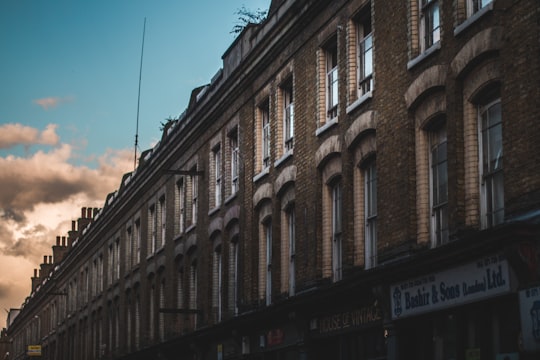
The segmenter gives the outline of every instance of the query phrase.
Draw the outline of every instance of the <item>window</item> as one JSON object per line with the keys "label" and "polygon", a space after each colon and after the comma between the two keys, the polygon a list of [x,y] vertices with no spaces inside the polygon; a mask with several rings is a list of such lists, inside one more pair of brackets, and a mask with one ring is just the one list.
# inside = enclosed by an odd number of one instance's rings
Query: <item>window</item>
{"label": "window", "polygon": [[440,25],[439,2],[438,0],[420,0],[420,40],[421,52],[425,51],[440,40]]}
{"label": "window", "polygon": [[158,238],[157,241],[157,247],[158,249],[164,246],[165,245],[166,235],[166,205],[165,196],[160,197],[158,204],[159,206],[159,229],[160,233]]}
{"label": "window", "polygon": [[269,109],[269,100],[266,100],[260,108],[259,108],[261,119],[262,135],[261,133],[262,145],[262,165],[263,169],[269,168],[270,164],[270,151],[271,141]]}
{"label": "window", "polygon": [[221,188],[222,184],[221,169],[221,149],[219,145],[213,149],[212,154],[213,177],[214,187],[214,207],[219,207],[221,204]]}
{"label": "window", "polygon": [[265,261],[266,267],[265,297],[266,305],[270,305],[272,302],[272,225],[271,220],[267,220],[263,225],[264,232],[265,246],[265,253],[266,257]]}
{"label": "window", "polygon": [[295,264],[295,251],[296,247],[295,238],[295,211],[293,206],[286,212],[287,220],[288,239],[289,247],[289,277],[288,281],[289,289],[288,287],[289,296],[295,296],[295,277],[296,273]]}
{"label": "window", "polygon": [[221,246],[219,246],[214,250],[213,269],[213,304],[215,311],[216,321],[219,322],[222,320],[222,287],[223,283],[222,276],[222,257]]}
{"label": "window", "polygon": [[467,2],[467,16],[469,17],[476,13],[488,5],[492,3],[492,0],[466,0]]}
{"label": "window", "polygon": [[338,113],[338,106],[339,98],[338,87],[338,83],[337,44],[334,43],[326,49],[326,103],[327,121],[331,120],[337,117]]}
{"label": "window", "polygon": [[104,265],[103,256],[101,253],[98,258],[98,292],[100,293],[103,291],[104,287]]}
{"label": "window", "polygon": [[165,315],[164,313],[159,311],[159,309],[161,309],[165,308],[165,279],[161,279],[159,290],[159,305],[158,309],[156,309],[158,313],[158,326],[159,340],[164,342],[165,338]]}
{"label": "window", "polygon": [[129,226],[126,231],[125,244],[125,259],[126,269],[129,270],[131,269],[133,257],[132,259],[132,251],[134,247],[133,242],[133,235],[132,228],[133,227]]}
{"label": "window", "polygon": [[157,245],[157,222],[158,220],[156,208],[155,204],[154,204],[149,207],[148,225],[149,239],[150,240],[148,245],[149,247],[149,255],[155,253]]}
{"label": "window", "polygon": [[[197,263],[193,262],[190,267],[189,290],[189,309],[193,310],[197,309],[197,281],[198,276],[197,269]],[[195,329],[197,325],[197,315],[195,314],[192,319],[192,325]]]}
{"label": "window", "polygon": [[338,281],[342,279],[342,188],[341,181],[337,181],[331,188],[332,204],[332,239],[333,243],[332,248],[332,262],[333,280]]}
{"label": "window", "polygon": [[108,248],[108,284],[112,284],[114,280],[114,248],[113,244],[110,244]]}
{"label": "window", "polygon": [[129,290],[126,293],[126,304],[127,302],[126,311],[126,329],[125,333],[126,339],[126,345],[127,351],[131,351],[132,349],[132,305],[131,294]]}
{"label": "window", "polygon": [[177,209],[178,229],[178,233],[181,234],[184,232],[185,228],[184,229],[185,219],[185,191],[183,178],[178,181],[176,185],[177,195],[177,202],[178,206]]}
{"label": "window", "polygon": [[480,134],[481,192],[481,211],[482,217],[481,222],[483,228],[488,228],[504,222],[504,197],[503,164],[502,127],[501,104],[499,98],[484,105],[478,106],[481,136]]}
{"label": "window", "polygon": [[92,297],[98,295],[98,290],[99,284],[98,286],[99,278],[98,271],[99,273],[98,266],[98,259],[94,259],[93,263],[92,272],[93,283],[92,284]]}
{"label": "window", "polygon": [[364,169],[365,209],[365,268],[371,268],[377,265],[377,179],[376,164],[373,159]]}
{"label": "window", "polygon": [[[188,199],[186,212],[188,217],[186,220],[190,227],[195,226],[197,222],[198,206],[198,179],[196,174],[188,176],[187,192],[186,197]],[[189,171],[195,173],[197,170],[197,166],[193,166]]]}
{"label": "window", "polygon": [[367,14],[357,26],[358,36],[358,87],[359,97],[373,90],[373,37],[371,25],[371,14]]}
{"label": "window", "polygon": [[184,309],[184,283],[183,278],[184,274],[183,267],[183,263],[179,260],[176,282],[176,307],[179,309]]}
{"label": "window", "polygon": [[149,304],[149,309],[148,313],[149,319],[149,327],[148,325],[149,338],[152,342],[155,338],[155,325],[156,303],[156,287],[154,279],[150,279]]}
{"label": "window", "polygon": [[430,174],[431,192],[430,196],[431,204],[431,232],[432,242],[434,246],[438,246],[447,242],[449,237],[448,220],[448,187],[447,164],[447,143],[446,126],[442,124],[429,132],[430,160]]}
{"label": "window", "polygon": [[294,146],[294,109],[293,90],[293,86],[292,79],[290,79],[281,88],[283,100],[283,146],[285,151],[292,150]]}
{"label": "window", "polygon": [[231,174],[230,179],[230,195],[234,194],[238,191],[239,167],[239,157],[238,134],[238,127],[235,127],[228,135],[229,140],[230,158],[230,170]]}
{"label": "window", "polygon": [[117,238],[114,245],[114,279],[115,281],[119,279],[120,275],[120,240],[121,239]]}
{"label": "window", "polygon": [[233,239],[230,245],[230,255],[229,257],[230,261],[229,274],[229,287],[230,291],[229,298],[229,308],[236,316],[238,313],[238,309],[237,305],[238,301],[239,277],[238,278],[239,264],[238,262],[239,258],[239,246],[237,240]]}
{"label": "window", "polygon": [[140,323],[141,304],[139,292],[137,288],[137,291],[135,299],[135,315],[134,319],[135,325],[135,339],[134,344],[135,342],[135,348],[138,349],[140,348],[140,328],[141,330]]}
{"label": "window", "polygon": [[140,260],[141,252],[141,232],[140,219],[135,220],[134,244],[134,248],[135,246],[134,253],[134,264],[139,264]]}

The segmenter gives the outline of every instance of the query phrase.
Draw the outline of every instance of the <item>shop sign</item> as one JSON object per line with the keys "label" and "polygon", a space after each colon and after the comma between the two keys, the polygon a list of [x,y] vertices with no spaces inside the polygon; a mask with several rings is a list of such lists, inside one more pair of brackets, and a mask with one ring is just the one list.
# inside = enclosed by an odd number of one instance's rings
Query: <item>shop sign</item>
{"label": "shop sign", "polygon": [[532,287],[519,292],[520,310],[522,329],[523,347],[525,351],[535,352],[536,351],[540,351],[540,287]]}
{"label": "shop sign", "polygon": [[274,329],[267,332],[266,335],[266,340],[267,346],[274,346],[282,344],[284,340],[284,332],[283,330],[278,328],[279,329]]}
{"label": "shop sign", "polygon": [[495,255],[456,268],[391,285],[390,291],[392,315],[393,319],[434,311],[471,302],[483,300],[494,296],[510,292],[510,277],[508,261],[501,255]]}
{"label": "shop sign", "polygon": [[40,356],[42,355],[42,349],[41,345],[28,345],[27,350],[27,354],[29,357]]}
{"label": "shop sign", "polygon": [[379,306],[372,305],[374,306],[368,306],[350,311],[345,311],[322,317],[312,320],[310,327],[312,331],[316,331],[321,335],[347,330],[364,327],[382,321],[382,315]]}

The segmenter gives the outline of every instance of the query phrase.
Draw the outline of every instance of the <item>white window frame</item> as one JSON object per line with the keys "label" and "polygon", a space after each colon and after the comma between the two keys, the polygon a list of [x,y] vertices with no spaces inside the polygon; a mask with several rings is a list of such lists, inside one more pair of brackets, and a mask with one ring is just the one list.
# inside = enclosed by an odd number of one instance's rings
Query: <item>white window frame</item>
{"label": "white window frame", "polygon": [[182,268],[182,264],[180,264],[177,272],[176,273],[177,278],[176,279],[176,306],[179,310],[184,308],[184,284],[183,277],[184,273]]}
{"label": "white window frame", "polygon": [[[196,225],[197,221],[198,209],[198,179],[196,175],[191,175],[191,183],[192,191],[191,196],[192,194],[191,215],[192,225]],[[196,168],[194,168],[193,171],[196,171]]]}
{"label": "white window frame", "polygon": [[326,112],[327,122],[337,118],[338,114],[339,98],[339,84],[338,61],[338,56],[337,45],[335,44],[330,47],[326,49]]}
{"label": "white window frame", "polygon": [[343,251],[342,230],[343,220],[342,185],[341,181],[337,181],[331,186],[332,208],[332,259],[333,281],[338,281],[342,280],[343,274],[342,275],[343,259]]}
{"label": "white window frame", "polygon": [[159,198],[158,202],[159,208],[159,223],[160,235],[158,241],[158,245],[160,245],[156,248],[158,249],[162,248],[165,244],[166,238],[166,219],[167,215],[166,208],[166,199],[164,195]]}
{"label": "white window frame", "polygon": [[213,151],[214,173],[214,201],[215,207],[219,207],[221,204],[221,189],[222,185],[221,162],[221,147],[218,145]]}
{"label": "white window frame", "polygon": [[134,242],[135,246],[135,264],[139,264],[140,263],[141,253],[141,223],[139,218],[135,222],[135,230],[134,234],[135,238]]}
{"label": "white window frame", "polygon": [[216,315],[216,321],[219,322],[222,320],[222,307],[223,283],[222,274],[223,276],[222,260],[223,260],[221,248],[219,248],[214,251],[215,261],[214,266],[215,264],[215,271],[214,273],[216,277],[215,284],[216,287],[215,292],[216,297],[215,304],[217,312]]}
{"label": "white window frame", "polygon": [[364,191],[365,234],[365,268],[368,269],[377,266],[377,178],[376,163],[373,159],[364,169]]}
{"label": "white window frame", "polygon": [[[504,186],[503,165],[502,124],[502,111],[500,98],[497,99],[478,107],[479,129],[479,154],[481,197],[481,226],[483,229],[492,227],[504,222]],[[489,118],[485,118],[495,106],[499,107],[498,113],[499,118],[496,122],[491,124],[486,128],[483,122],[491,120]],[[498,133],[494,135],[500,137],[500,140],[490,138],[488,130],[492,130],[499,127]],[[500,141],[500,146],[492,149],[494,142]],[[497,200],[502,201],[502,206],[497,207]],[[496,150],[497,154],[492,156],[492,150]]]}
{"label": "white window frame", "polygon": [[270,165],[271,141],[270,114],[269,109],[269,101],[268,99],[260,109],[261,114],[262,142],[261,147],[262,145],[262,152],[261,156],[263,169],[267,169]]}
{"label": "white window frame", "polygon": [[148,219],[148,224],[150,237],[149,246],[149,255],[154,254],[157,248],[157,208],[156,204],[152,204],[148,209],[149,214]]}
{"label": "white window frame", "polygon": [[448,173],[447,142],[446,125],[442,124],[429,132],[429,155],[430,197],[431,219],[431,232],[432,246],[436,247],[449,242],[448,215]]}
{"label": "white window frame", "polygon": [[292,79],[282,88],[283,102],[283,146],[285,151],[293,150],[294,146],[294,99],[293,84]]}
{"label": "white window frame", "polygon": [[233,276],[232,274],[233,285],[232,289],[233,293],[233,298],[234,314],[238,316],[238,297],[239,285],[238,283],[239,279],[238,275],[239,269],[239,245],[237,241],[234,241],[230,243],[232,248],[231,253],[232,259],[231,257]]}
{"label": "white window frame", "polygon": [[272,224],[271,220],[267,220],[264,224],[264,228],[266,251],[266,285],[265,298],[267,307],[272,303]]}
{"label": "white window frame", "polygon": [[133,230],[132,225],[128,226],[126,230],[125,250],[125,254],[126,270],[130,270],[132,266],[132,262],[133,238]]}
{"label": "white window frame", "polygon": [[115,239],[114,248],[115,265],[114,269],[114,281],[119,280],[120,276],[120,238]]}
{"label": "white window frame", "polygon": [[295,223],[296,222],[295,215],[295,207],[290,207],[287,211],[286,215],[287,215],[288,238],[289,246],[289,290],[289,296],[294,296],[296,292],[296,284],[295,280],[296,274],[296,254]]}
{"label": "white window frame", "polygon": [[184,179],[182,178],[177,182],[176,187],[177,185],[178,207],[178,218],[179,225],[178,230],[179,228],[179,234],[182,234],[185,230],[185,190]]}
{"label": "white window frame", "polygon": [[358,87],[359,97],[360,97],[372,91],[374,86],[373,79],[373,34],[371,24],[371,17],[369,16],[357,24],[358,48]]}
{"label": "white window frame", "polygon": [[161,307],[162,308],[165,308],[165,285],[166,287],[165,279],[162,278],[159,285],[159,290],[158,294],[159,296],[158,309],[157,307],[156,311],[158,314],[158,330],[159,340],[163,342],[165,339],[165,315],[164,313],[159,311]]}
{"label": "white window frame", "polygon": [[470,17],[478,12],[493,2],[493,0],[466,0],[467,13],[467,17]]}
{"label": "white window frame", "polygon": [[[197,308],[198,296],[197,292],[198,288],[198,271],[196,262],[192,262],[190,268],[190,272],[189,295],[189,309],[194,310],[198,309]],[[193,325],[196,329],[197,325],[197,313],[194,317]]]}
{"label": "white window frame", "polygon": [[229,134],[229,139],[231,155],[231,195],[236,193],[239,189],[239,155],[238,131],[238,127],[234,127],[236,128]]}
{"label": "white window frame", "polygon": [[420,27],[419,31],[421,52],[425,51],[440,41],[441,34],[440,13],[440,7],[439,0],[419,0],[420,18]]}

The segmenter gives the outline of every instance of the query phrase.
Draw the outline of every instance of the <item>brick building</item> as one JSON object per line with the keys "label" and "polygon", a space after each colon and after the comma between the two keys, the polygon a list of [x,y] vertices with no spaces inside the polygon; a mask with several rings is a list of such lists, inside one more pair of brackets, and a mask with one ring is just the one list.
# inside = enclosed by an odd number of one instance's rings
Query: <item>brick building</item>
{"label": "brick building", "polygon": [[32,293],[8,328],[14,359],[24,359],[29,345],[40,346],[42,357],[50,359],[468,359],[534,359],[540,352],[540,154],[540,86],[540,3],[534,0],[410,0],[406,1],[344,0],[273,0],[264,23],[247,26],[223,56],[223,64],[210,83],[194,90],[185,113],[165,127],[160,143],[141,154],[137,169],[123,177],[119,190],[109,195],[102,209],[84,209],[66,238],[61,237],[32,280]]}

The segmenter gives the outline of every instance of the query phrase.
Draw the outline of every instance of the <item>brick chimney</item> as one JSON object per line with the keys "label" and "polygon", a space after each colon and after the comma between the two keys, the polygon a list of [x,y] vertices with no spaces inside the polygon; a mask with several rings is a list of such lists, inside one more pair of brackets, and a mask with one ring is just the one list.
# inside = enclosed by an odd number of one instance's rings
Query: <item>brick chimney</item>
{"label": "brick chimney", "polygon": [[52,270],[54,266],[52,262],[52,256],[47,257],[45,254],[43,263],[40,266],[39,278],[40,280],[44,280],[49,274]]}
{"label": "brick chimney", "polygon": [[93,213],[92,215],[93,210],[94,209],[90,208],[83,207],[81,210],[81,216],[78,220],[78,231],[81,233],[93,220]]}
{"label": "brick chimney", "polygon": [[55,264],[59,264],[63,259],[68,250],[68,248],[66,245],[66,237],[62,237],[62,243],[61,241],[61,237],[57,235],[56,239],[56,243],[57,244],[52,247],[53,253],[53,263]]}
{"label": "brick chimney", "polygon": [[38,276],[38,270],[36,269],[34,269],[34,275],[31,279],[31,291],[34,292],[39,284],[40,284],[40,279]]}
{"label": "brick chimney", "polygon": [[79,234],[77,229],[76,227],[77,223],[76,221],[72,221],[72,228],[69,232],[68,230],[68,245],[67,243],[68,248],[71,248],[74,240],[78,237]]}

